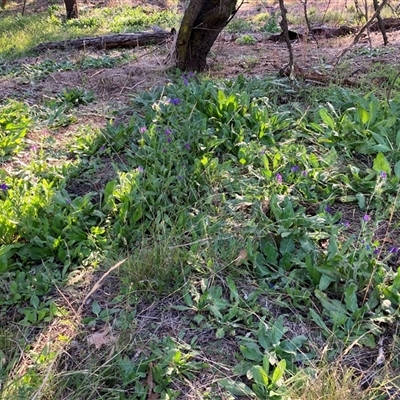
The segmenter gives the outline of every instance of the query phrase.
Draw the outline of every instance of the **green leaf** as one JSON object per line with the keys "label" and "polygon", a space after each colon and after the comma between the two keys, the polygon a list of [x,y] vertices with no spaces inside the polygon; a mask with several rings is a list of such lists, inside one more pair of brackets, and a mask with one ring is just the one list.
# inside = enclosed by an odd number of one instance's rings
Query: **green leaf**
{"label": "green leaf", "polygon": [[260,344],[263,348],[264,350],[268,351],[272,350],[272,346],[270,338],[268,326],[262,321],[259,322],[259,327],[257,335],[258,340]]}
{"label": "green leaf", "polygon": [[336,281],[336,279],[326,274],[323,274],[320,279],[319,282],[318,286],[319,290],[323,291],[327,289],[331,283]]}
{"label": "green leaf", "polygon": [[36,309],[38,308],[39,304],[40,301],[38,296],[35,294],[31,296],[30,300],[30,304]]}
{"label": "green leaf", "polygon": [[373,163],[373,170],[377,172],[377,173],[386,172],[389,176],[391,172],[390,164],[386,158],[383,153],[378,153]]}
{"label": "green leaf", "polygon": [[334,258],[337,255],[338,251],[337,243],[336,239],[336,235],[333,234],[330,236],[329,243],[327,250],[328,255],[327,259],[329,260]]}
{"label": "green leaf", "polygon": [[259,362],[263,361],[263,355],[259,348],[259,347],[256,343],[250,342],[245,344],[247,345],[240,345],[240,350],[244,357],[252,361]]}
{"label": "green leaf", "polygon": [[348,311],[354,312],[358,309],[358,305],[356,293],[357,291],[357,285],[354,283],[350,283],[346,288],[344,292],[346,306]]}
{"label": "green leaf", "polygon": [[253,378],[258,385],[263,385],[261,386],[267,387],[269,383],[269,379],[268,375],[261,366],[255,366],[249,370],[250,374],[254,377]]}
{"label": "green leaf", "polygon": [[397,177],[400,177],[400,161],[399,161],[395,164],[394,168],[394,172]]}
{"label": "green leaf", "polygon": [[279,385],[280,382],[279,382],[283,377],[284,373],[286,369],[286,360],[283,359],[279,361],[279,362],[276,366],[273,372],[271,380],[275,385]]}
{"label": "green leaf", "polygon": [[225,378],[217,382],[223,388],[227,390],[232,394],[238,396],[248,396],[255,397],[255,393],[246,385],[242,382],[235,382],[229,378]]}
{"label": "green leaf", "polygon": [[230,290],[230,300],[232,301],[239,302],[240,299],[236,285],[232,278],[233,277],[228,276],[226,279],[226,282]]}
{"label": "green leaf", "polygon": [[359,208],[362,210],[365,208],[365,197],[363,193],[358,193],[357,192],[356,197],[358,201]]}
{"label": "green leaf", "polygon": [[321,108],[319,111],[319,115],[322,121],[332,130],[336,129],[335,128],[335,123],[334,119],[330,116],[325,108]]}
{"label": "green leaf", "polygon": [[359,117],[360,121],[364,124],[368,124],[367,123],[369,120],[369,115],[368,111],[364,109],[365,108],[359,106],[357,109],[357,110]]}
{"label": "green leaf", "polygon": [[289,253],[293,254],[293,253],[295,249],[295,243],[293,239],[289,237],[281,240],[280,247],[280,251],[282,255]]}
{"label": "green leaf", "polygon": [[325,333],[325,334],[330,335],[331,333],[331,332],[323,321],[320,315],[316,313],[316,311],[310,307],[309,312],[312,319]]}
{"label": "green leaf", "polygon": [[225,334],[225,330],[222,328],[218,328],[216,332],[216,338],[218,339],[220,339],[224,338]]}
{"label": "green leaf", "polygon": [[273,345],[278,345],[280,341],[287,329],[284,327],[283,322],[283,315],[280,315],[275,321],[272,325],[270,331],[270,336],[272,344]]}
{"label": "green leaf", "polygon": [[92,305],[92,311],[97,317],[100,314],[101,310],[101,308],[97,301],[94,301]]}

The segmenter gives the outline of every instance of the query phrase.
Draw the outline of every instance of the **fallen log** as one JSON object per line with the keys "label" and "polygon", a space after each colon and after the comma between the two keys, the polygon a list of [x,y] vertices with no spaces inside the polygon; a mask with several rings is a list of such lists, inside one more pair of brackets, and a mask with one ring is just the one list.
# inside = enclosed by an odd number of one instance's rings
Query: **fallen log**
{"label": "fallen log", "polygon": [[[385,30],[388,31],[400,30],[400,18],[383,18],[382,21]],[[380,29],[377,21],[376,21],[370,25],[370,30],[373,31],[377,31]]]}
{"label": "fallen log", "polygon": [[[310,32],[313,35],[317,36],[321,36],[325,38],[333,38],[356,33],[356,29],[348,26],[340,26],[339,28],[335,28],[326,26],[318,26],[312,28]],[[289,30],[289,39],[291,40],[304,39],[304,34],[296,31]],[[282,32],[278,34],[271,35],[268,39],[269,40],[277,42],[283,41],[285,40]]]}
{"label": "fallen log", "polygon": [[34,51],[44,51],[54,49],[73,49],[91,48],[102,49],[125,48],[131,48],[151,45],[154,44],[162,44],[173,37],[175,32],[174,28],[171,32],[159,30],[152,32],[150,32],[115,34],[98,37],[90,37],[54,42],[46,42],[38,45],[33,48]]}

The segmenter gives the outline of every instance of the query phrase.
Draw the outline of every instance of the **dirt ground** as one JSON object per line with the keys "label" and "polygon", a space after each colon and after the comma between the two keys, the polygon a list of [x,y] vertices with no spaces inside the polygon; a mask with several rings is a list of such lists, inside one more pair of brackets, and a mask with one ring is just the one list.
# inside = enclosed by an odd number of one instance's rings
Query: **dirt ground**
{"label": "dirt ground", "polygon": [[[36,102],[59,93],[64,89],[76,87],[93,90],[95,96],[107,109],[107,103],[113,107],[116,103],[126,103],[127,99],[133,92],[164,84],[168,79],[166,74],[164,61],[172,44],[168,43],[151,49],[139,49],[135,51],[137,56],[136,60],[112,69],[93,69],[55,72],[37,82],[27,82],[20,78],[8,78],[0,77],[0,97],[24,98],[29,102]],[[398,70],[400,65],[400,35],[398,31],[388,32],[389,46],[383,46],[382,34],[374,32],[364,36],[357,44],[353,45],[354,35],[328,39],[317,37],[318,42],[309,38],[292,41],[295,62],[298,67],[298,71],[302,71],[299,78],[305,77],[316,83],[322,79],[324,85],[329,82],[323,78],[336,75],[345,81],[356,84],[360,77],[373,69],[379,69],[379,65],[393,65],[393,70]],[[276,74],[288,64],[288,51],[285,43],[268,40],[270,34],[253,33],[256,43],[249,45],[238,44],[239,33],[229,33],[225,29],[215,43],[209,56],[207,75],[218,77],[233,78],[239,74],[247,76],[262,76],[268,74]],[[57,61],[68,59],[72,61],[85,58],[98,52],[89,50],[80,51],[49,51],[34,57],[13,61],[14,65],[23,65],[37,64],[49,57]],[[241,6],[235,18],[248,19],[259,13],[280,11],[277,2],[249,0]],[[131,0],[133,6],[146,4],[158,9],[166,8],[169,4],[167,0],[155,0],[147,2]],[[299,2],[288,1],[289,15],[302,12]],[[344,0],[329,1],[329,10],[343,10]],[[44,1],[28,4],[27,12],[34,11],[45,7]],[[317,1],[309,1],[309,9],[316,8],[322,13],[327,10]],[[290,28],[300,31],[305,29],[294,26]],[[114,5],[119,0],[107,0]],[[13,3],[16,11],[19,7],[18,3]]]}

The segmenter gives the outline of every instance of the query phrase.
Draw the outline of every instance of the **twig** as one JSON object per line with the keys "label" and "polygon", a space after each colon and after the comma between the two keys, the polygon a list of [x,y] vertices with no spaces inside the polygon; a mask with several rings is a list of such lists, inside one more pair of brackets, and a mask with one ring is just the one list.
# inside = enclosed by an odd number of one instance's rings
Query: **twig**
{"label": "twig", "polygon": [[308,0],[301,0],[301,2],[303,5],[305,19],[309,33],[311,33],[313,39],[316,43],[318,47],[318,41],[311,26],[308,16],[307,6]]}
{"label": "twig", "polygon": [[113,271],[119,267],[126,261],[127,261],[127,257],[117,263],[106,272],[93,287],[85,297],[82,302],[78,310],[78,314],[80,314],[86,302],[91,295],[100,288],[101,284],[106,277]]}

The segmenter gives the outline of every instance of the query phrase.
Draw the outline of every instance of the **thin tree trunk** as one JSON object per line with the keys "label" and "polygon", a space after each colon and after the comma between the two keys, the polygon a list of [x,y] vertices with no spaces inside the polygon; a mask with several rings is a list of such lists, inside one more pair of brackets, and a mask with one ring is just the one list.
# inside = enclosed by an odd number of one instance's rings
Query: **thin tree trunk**
{"label": "thin tree trunk", "polygon": [[282,19],[280,23],[280,26],[283,32],[283,35],[285,39],[289,53],[289,75],[292,79],[293,78],[294,68],[294,60],[293,51],[290,40],[289,33],[287,17],[287,11],[284,4],[284,0],[279,0],[280,9],[281,11],[281,15]]}
{"label": "thin tree trunk", "polygon": [[67,19],[71,19],[78,18],[79,16],[77,2],[77,0],[64,0],[65,5],[66,9],[66,15]]}
{"label": "thin tree trunk", "polygon": [[[385,47],[388,43],[388,39],[382,18],[380,12],[377,15],[377,21],[378,25],[383,37]],[[375,11],[378,9],[379,5],[378,0],[373,0],[374,9]]]}

